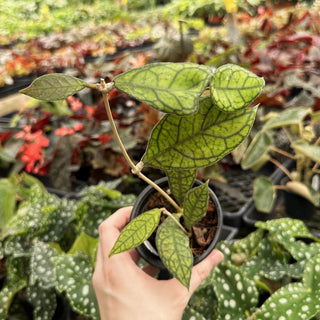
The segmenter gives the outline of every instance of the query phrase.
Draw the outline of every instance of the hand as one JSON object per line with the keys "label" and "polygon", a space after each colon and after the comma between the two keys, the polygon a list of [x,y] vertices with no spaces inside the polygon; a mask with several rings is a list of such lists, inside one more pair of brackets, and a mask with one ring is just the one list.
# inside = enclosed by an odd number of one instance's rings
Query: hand
{"label": "hand", "polygon": [[200,263],[193,267],[189,292],[177,279],[163,280],[158,280],[152,277],[159,271],[149,264],[143,270],[136,265],[140,257],[135,249],[115,255],[109,258],[108,255],[123,228],[129,221],[131,211],[131,207],[128,207],[120,209],[102,223],[99,228],[100,239],[95,270],[93,276],[93,284],[99,306],[101,320],[180,320],[184,310],[191,296],[196,289],[205,279],[209,274],[213,267],[217,265],[223,258],[221,251],[215,250],[205,259]]}

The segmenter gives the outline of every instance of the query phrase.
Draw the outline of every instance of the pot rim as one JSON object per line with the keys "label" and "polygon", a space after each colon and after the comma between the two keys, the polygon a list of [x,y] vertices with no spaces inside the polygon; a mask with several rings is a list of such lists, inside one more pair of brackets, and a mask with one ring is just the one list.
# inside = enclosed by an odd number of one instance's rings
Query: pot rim
{"label": "pot rim", "polygon": [[[215,235],[212,241],[206,250],[199,256],[194,259],[194,265],[199,263],[206,258],[209,254],[215,247],[219,239],[220,234],[222,229],[223,220],[222,209],[219,201],[215,193],[209,188],[209,195],[211,199],[215,205],[217,217],[217,227]],[[148,246],[152,246],[148,240],[136,248],[136,249],[140,255],[145,261],[154,266],[160,269],[165,270],[166,268],[157,254],[151,252]],[[134,219],[135,217],[144,212],[144,208],[151,194],[157,192],[153,187],[149,185],[138,196],[134,205],[131,213],[130,220]],[[168,179],[166,176],[155,181],[155,183],[161,187],[168,186]],[[194,183],[196,186],[204,184],[203,182],[196,179]],[[155,251],[157,250],[152,247]]]}

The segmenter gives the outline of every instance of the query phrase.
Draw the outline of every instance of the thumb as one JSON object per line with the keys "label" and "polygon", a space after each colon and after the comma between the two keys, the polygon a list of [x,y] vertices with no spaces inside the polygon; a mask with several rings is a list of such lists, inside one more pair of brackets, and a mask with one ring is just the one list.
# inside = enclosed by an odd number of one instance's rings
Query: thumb
{"label": "thumb", "polygon": [[193,267],[192,274],[190,281],[190,283],[189,290],[191,296],[193,293],[198,287],[208,276],[213,268],[223,260],[223,254],[218,250],[213,250],[205,259],[195,266]]}

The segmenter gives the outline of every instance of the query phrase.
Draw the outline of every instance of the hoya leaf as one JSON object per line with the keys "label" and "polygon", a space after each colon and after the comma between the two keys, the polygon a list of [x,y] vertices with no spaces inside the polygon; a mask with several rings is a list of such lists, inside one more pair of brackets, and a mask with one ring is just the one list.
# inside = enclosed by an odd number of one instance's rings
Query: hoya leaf
{"label": "hoya leaf", "polygon": [[207,182],[199,186],[189,190],[186,195],[183,206],[184,211],[183,212],[184,222],[189,231],[193,225],[197,222],[201,220],[201,218],[206,214],[208,207],[209,199],[208,180]]}
{"label": "hoya leaf", "polygon": [[52,259],[55,266],[55,278],[57,291],[61,293],[65,293],[73,309],[82,315],[95,319],[99,319],[99,311],[92,283],[93,270],[90,263],[90,260],[87,255],[78,254],[76,255],[67,255],[55,257]]}
{"label": "hoya leaf", "polygon": [[227,64],[220,67],[215,71],[210,87],[212,100],[221,111],[228,112],[233,112],[245,108],[250,105],[261,92],[265,84],[264,79],[257,76],[253,73],[239,66],[230,64]]}
{"label": "hoya leaf", "polygon": [[20,90],[20,92],[27,95],[39,100],[52,101],[64,99],[73,94],[81,90],[86,86],[85,82],[81,80],[71,76],[64,74],[54,73],[41,76],[33,81],[30,86],[24,89]]}
{"label": "hoya leaf", "polygon": [[214,290],[218,300],[218,320],[227,319],[232,319],[243,320],[247,319],[247,313],[257,305],[259,296],[257,289],[253,280],[246,277],[239,268],[230,264],[222,263],[214,268],[214,279],[213,277]]}
{"label": "hoya leaf", "polygon": [[257,177],[254,181],[253,190],[253,195],[255,206],[257,210],[262,212],[269,213],[272,211],[276,197],[276,190],[272,181],[270,178],[262,176],[259,176],[261,177]]}
{"label": "hoya leaf", "polygon": [[167,218],[159,227],[157,231],[156,238],[156,246],[160,257],[163,263],[170,273],[186,287],[189,288],[190,281],[193,263],[193,255],[191,250],[189,246],[189,238],[179,227],[173,220],[172,218]]}
{"label": "hoya leaf", "polygon": [[255,137],[248,148],[241,162],[241,165],[244,170],[255,167],[255,171],[259,169],[269,160],[268,151],[269,146],[273,144],[273,139],[269,133],[264,131],[260,131]]}
{"label": "hoya leaf", "polygon": [[297,153],[301,153],[302,154],[313,161],[319,164],[320,164],[320,146],[315,145],[311,145],[305,141],[301,140],[299,140],[292,143],[291,146]]}
{"label": "hoya leaf", "polygon": [[57,306],[55,289],[53,288],[48,290],[44,289],[36,284],[34,285],[29,285],[27,288],[27,296],[28,300],[33,306],[33,311],[34,319],[49,320],[53,319],[54,314]]}
{"label": "hoya leaf", "polygon": [[184,198],[187,192],[192,186],[194,182],[196,175],[196,171],[195,169],[191,169],[189,170],[167,170],[166,173],[167,177],[168,177],[170,189],[179,204],[183,204]]}
{"label": "hoya leaf", "polygon": [[320,298],[320,255],[317,255],[308,262],[305,268],[303,276],[303,282],[291,283],[277,290],[271,297],[267,299],[259,310],[253,315],[252,320],[280,320],[278,319],[289,320],[297,317],[300,319],[310,319],[320,312],[320,306],[319,302]]}
{"label": "hoya leaf", "polygon": [[166,170],[193,169],[202,167],[206,167],[218,161],[238,146],[246,137],[249,133],[254,122],[257,108],[247,108],[234,113],[227,113],[219,111],[212,103],[210,97],[201,99],[198,112],[189,116],[181,117],[174,115],[167,115],[161,119],[153,130],[146,152],[142,160],[146,166],[151,166]]}
{"label": "hoya leaf", "polygon": [[141,214],[128,223],[125,227],[121,232],[109,255],[109,256],[135,248],[140,245],[149,238],[156,228],[158,226],[161,214],[161,210],[156,208],[145,212]]}
{"label": "hoya leaf", "polygon": [[306,116],[311,113],[311,109],[303,107],[298,107],[294,108],[289,108],[283,111],[277,116],[272,118],[265,123],[264,128],[266,130],[288,126],[301,123]]}
{"label": "hoya leaf", "polygon": [[162,112],[176,114],[182,116],[194,113],[198,108],[199,98],[205,89],[212,76],[212,72],[208,67],[191,63],[154,63],[128,71],[115,77],[114,84],[116,88],[145,103]]}

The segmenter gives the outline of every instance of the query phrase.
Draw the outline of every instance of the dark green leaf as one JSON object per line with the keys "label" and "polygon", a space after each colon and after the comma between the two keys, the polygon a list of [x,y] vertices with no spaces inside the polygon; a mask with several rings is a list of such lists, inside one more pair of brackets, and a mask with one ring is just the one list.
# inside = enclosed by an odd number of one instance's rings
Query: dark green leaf
{"label": "dark green leaf", "polygon": [[183,204],[184,199],[185,195],[187,192],[192,186],[194,182],[196,175],[196,171],[195,169],[191,169],[189,170],[168,170],[167,169],[166,174],[169,180],[169,183],[170,189],[179,204]]}
{"label": "dark green leaf", "polygon": [[177,279],[185,286],[189,288],[190,281],[193,263],[193,255],[191,250],[189,246],[189,238],[179,227],[173,220],[172,218],[167,218],[159,227],[156,236],[156,246],[160,257],[163,263],[172,275]]}
{"label": "dark green leaf", "polygon": [[219,109],[225,112],[233,112],[249,106],[261,92],[265,84],[264,79],[257,76],[253,73],[239,66],[230,64],[226,64],[218,68],[214,73],[210,88],[211,90],[211,96],[214,102]]}
{"label": "dark green leaf", "polygon": [[146,152],[142,160],[146,166],[152,166],[166,170],[191,169],[209,166],[222,158],[236,148],[246,137],[249,133],[254,122],[257,108],[247,108],[234,113],[227,113],[219,111],[212,103],[208,96],[200,101],[199,109],[197,113],[193,115],[182,117],[174,115],[167,115],[161,119],[157,125],[153,130]]}
{"label": "dark green leaf", "polygon": [[254,202],[257,209],[257,210],[262,212],[269,213],[272,211],[276,197],[276,190],[273,183],[271,179],[263,176],[260,176],[254,180],[253,192]]}
{"label": "dark green leaf", "polygon": [[189,231],[193,225],[197,222],[201,220],[202,217],[206,214],[208,207],[209,198],[208,181],[200,186],[194,188],[188,191],[185,198],[183,207],[184,211],[183,212],[184,222]]}
{"label": "dark green leaf", "polygon": [[194,113],[198,107],[199,98],[206,87],[212,75],[211,71],[208,67],[190,63],[155,63],[128,71],[115,77],[114,82],[116,88],[145,103],[165,113],[171,113],[179,115],[186,115]]}
{"label": "dark green leaf", "polygon": [[109,256],[135,248],[140,245],[151,236],[151,235],[156,228],[158,226],[161,214],[161,209],[153,209],[148,211],[141,214],[127,224],[120,234],[118,238],[109,255]]}
{"label": "dark green leaf", "polygon": [[73,94],[81,90],[85,87],[85,82],[81,80],[68,75],[55,73],[57,74],[50,74],[42,76],[34,80],[30,86],[20,91],[22,93],[30,96],[39,100],[52,101],[64,99]]}

